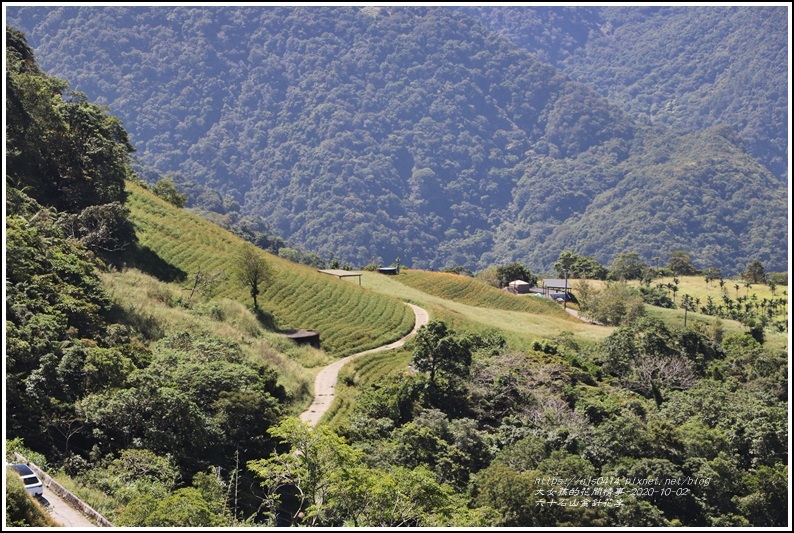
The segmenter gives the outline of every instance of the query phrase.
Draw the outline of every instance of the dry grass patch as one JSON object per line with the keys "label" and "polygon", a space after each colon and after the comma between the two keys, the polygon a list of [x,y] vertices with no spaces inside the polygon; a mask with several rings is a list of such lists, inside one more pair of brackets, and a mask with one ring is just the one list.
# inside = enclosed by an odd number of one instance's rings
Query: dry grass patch
{"label": "dry grass patch", "polygon": [[182,297],[182,287],[178,284],[165,283],[134,269],[127,269],[121,272],[105,273],[101,275],[106,290],[126,321],[136,321],[135,327],[145,326],[144,341],[153,342],[164,336],[166,332],[185,331],[192,333],[205,332],[237,342],[252,361],[264,362],[275,369],[279,376],[279,382],[297,403],[305,402],[316,371],[312,368],[328,364],[331,360],[325,353],[307,346],[299,346],[282,335],[267,330],[260,325],[249,309],[237,302],[223,298],[206,301],[189,301]]}

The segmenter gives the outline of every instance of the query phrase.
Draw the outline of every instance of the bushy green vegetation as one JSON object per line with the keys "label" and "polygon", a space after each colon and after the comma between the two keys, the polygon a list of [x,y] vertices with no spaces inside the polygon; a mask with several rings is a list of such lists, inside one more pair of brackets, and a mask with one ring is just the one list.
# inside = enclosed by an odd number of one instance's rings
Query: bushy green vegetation
{"label": "bushy green vegetation", "polygon": [[[490,518],[489,525],[552,527],[565,524],[599,526],[746,525],[786,523],[785,505],[780,498],[786,478],[786,351],[762,346],[745,332],[713,337],[686,328],[669,329],[658,320],[644,318],[617,329],[596,349],[580,347],[568,334],[535,346],[546,354],[545,358],[512,351],[491,340],[470,351],[471,363],[432,377],[431,368],[421,362],[426,353],[418,339],[412,350],[413,368],[425,371],[394,371],[375,382],[361,382],[354,406],[338,429],[353,447],[366,453],[357,461],[375,469],[428,467],[437,480],[471,496],[469,505]],[[463,347],[464,332],[434,328],[432,345],[449,347],[433,351],[439,357]],[[615,479],[594,492],[589,479]],[[648,492],[647,478],[653,487],[672,487],[673,498],[658,490]],[[763,495],[758,476],[767,476],[765,488],[781,487]],[[596,498],[608,503],[590,506]],[[316,508],[333,504],[330,498]],[[549,479],[563,479],[554,487]],[[583,480],[581,486],[567,480]]]}
{"label": "bushy green vegetation", "polygon": [[[446,343],[446,348],[423,352],[419,341],[410,345],[412,364],[410,370],[362,359],[343,374],[344,405],[329,422],[363,456],[352,463],[383,470],[424,467],[434,473],[435,479],[471,496],[468,504],[488,518],[488,525],[517,526],[670,526],[678,524],[726,525],[784,524],[786,507],[775,494],[785,493],[787,343],[758,343],[744,324],[690,311],[687,326],[683,326],[684,309],[661,309],[646,303],[644,315],[612,329],[603,343],[582,344],[558,321],[558,333],[519,350],[491,341],[470,352],[471,362],[432,379],[430,367],[418,360],[419,352],[442,356],[478,328],[474,321],[455,320],[455,328],[435,328],[431,345]],[[472,299],[481,299],[470,277],[405,269],[397,276],[365,276],[365,284],[386,291],[405,283],[404,295],[432,309],[444,293],[463,298],[469,286]],[[556,477],[566,479],[622,478],[621,482],[601,498],[611,506],[582,506],[592,495],[579,486],[557,495],[541,485]],[[676,277],[681,294],[707,289],[706,281],[699,276]],[[675,498],[643,491],[645,478],[671,488]],[[780,487],[782,492],[762,494],[758,476],[767,476],[765,488]],[[314,508],[335,507],[339,492]],[[757,426],[746,417],[755,411],[762,421]],[[675,492],[687,478],[701,480]],[[551,506],[550,500],[567,502],[568,507]],[[481,321],[490,308],[482,301]],[[639,280],[625,285],[635,289],[643,283]],[[741,409],[732,409],[733,402],[742,402]]]}
{"label": "bushy green vegetation", "polygon": [[188,299],[189,292],[184,287],[165,283],[135,269],[127,269],[121,272],[109,272],[101,275],[102,282],[114,301],[114,311],[128,328],[138,333],[145,342],[157,341],[170,332],[184,332],[205,333],[220,338],[239,340],[240,348],[254,364],[266,364],[277,370],[280,384],[295,404],[292,408],[299,409],[308,399],[309,390],[315,369],[333,361],[326,353],[306,345],[299,346],[285,336],[264,327],[250,307],[239,301],[222,297],[194,296],[192,300]]}

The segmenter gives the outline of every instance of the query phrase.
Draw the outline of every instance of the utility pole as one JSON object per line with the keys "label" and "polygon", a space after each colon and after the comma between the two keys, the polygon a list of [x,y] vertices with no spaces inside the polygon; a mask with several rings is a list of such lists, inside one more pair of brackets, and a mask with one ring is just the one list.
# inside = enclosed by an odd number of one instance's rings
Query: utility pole
{"label": "utility pole", "polygon": [[564,305],[564,309],[567,309],[568,289],[568,276],[569,272],[568,268],[564,268],[565,278],[565,284]]}
{"label": "utility pole", "polygon": [[689,308],[693,305],[693,301],[689,295],[686,295],[682,296],[681,304],[684,309],[685,312],[684,317],[684,328],[686,328],[687,320],[687,315]]}

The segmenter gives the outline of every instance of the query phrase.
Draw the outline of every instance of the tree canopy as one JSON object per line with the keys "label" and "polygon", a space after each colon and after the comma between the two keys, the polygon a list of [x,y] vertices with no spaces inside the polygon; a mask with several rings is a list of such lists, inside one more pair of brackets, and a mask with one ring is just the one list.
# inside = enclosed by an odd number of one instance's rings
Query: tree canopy
{"label": "tree canopy", "polygon": [[[140,166],[197,183],[185,189],[187,204],[234,218],[262,215],[278,237],[322,258],[360,265],[397,256],[414,268],[461,266],[473,271],[518,260],[536,271],[551,271],[560,253],[568,250],[606,265],[629,249],[645,260],[686,249],[695,265],[719,265],[731,276],[756,257],[772,271],[786,270],[787,198],[779,161],[785,160],[785,73],[775,58],[787,45],[778,8],[673,8],[661,10],[545,7],[477,9],[407,6],[372,10],[355,6],[311,6],[267,9],[211,6],[169,8],[169,18],[152,7],[134,6],[119,9],[11,7],[10,19],[36,36],[36,47],[50,65],[87,94],[109,104],[129,128]],[[663,53],[667,45],[644,47],[642,40],[678,43],[672,58]],[[670,68],[669,84],[658,83],[656,71]],[[734,104],[751,97],[760,107]],[[607,28],[621,28],[617,38],[606,36]],[[639,56],[660,67],[649,72]],[[735,81],[743,76],[754,81],[747,87]],[[731,115],[728,124],[713,118]],[[581,81],[593,82],[601,95]]]}
{"label": "tree canopy", "polygon": [[237,277],[241,284],[247,288],[253,300],[253,306],[258,309],[257,297],[263,289],[263,285],[269,282],[272,278],[273,274],[272,269],[265,259],[262,251],[257,249],[254,245],[246,243],[241,248],[238,254],[236,263],[234,266]]}

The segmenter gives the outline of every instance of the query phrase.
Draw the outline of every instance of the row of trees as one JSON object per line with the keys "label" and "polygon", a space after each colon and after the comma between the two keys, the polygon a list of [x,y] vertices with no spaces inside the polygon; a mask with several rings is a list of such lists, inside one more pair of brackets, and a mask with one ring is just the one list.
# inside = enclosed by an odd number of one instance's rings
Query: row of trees
{"label": "row of trees", "polygon": [[[653,278],[704,275],[707,284],[713,281],[719,281],[721,288],[725,283],[720,268],[710,267],[703,270],[697,268],[693,263],[689,253],[682,250],[670,252],[667,262],[664,266],[660,266],[661,257],[656,256],[651,259],[652,264],[648,264],[635,252],[626,252],[619,255],[608,268],[601,265],[592,257],[578,255],[568,251],[562,252],[553,266],[557,276],[563,277],[567,269],[570,278],[598,280],[624,281],[639,280],[649,283]],[[787,273],[767,273],[761,261],[754,259],[748,263],[740,277],[746,283],[767,283],[773,291],[777,284],[787,284]]]}

